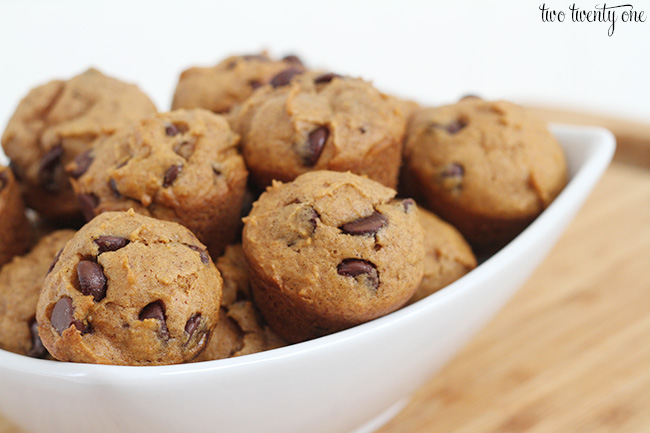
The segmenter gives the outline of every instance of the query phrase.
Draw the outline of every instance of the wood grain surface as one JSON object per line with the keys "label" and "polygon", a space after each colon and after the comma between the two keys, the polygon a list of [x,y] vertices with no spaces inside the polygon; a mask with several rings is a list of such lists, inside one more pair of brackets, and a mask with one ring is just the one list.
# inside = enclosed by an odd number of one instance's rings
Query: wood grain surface
{"label": "wood grain surface", "polygon": [[[405,409],[378,432],[383,433],[511,433],[520,432],[543,433],[648,433],[650,427],[650,170],[615,162],[607,171],[580,212],[549,256],[513,299],[485,329],[441,372],[422,386]],[[0,433],[24,433],[4,419],[0,415]]]}

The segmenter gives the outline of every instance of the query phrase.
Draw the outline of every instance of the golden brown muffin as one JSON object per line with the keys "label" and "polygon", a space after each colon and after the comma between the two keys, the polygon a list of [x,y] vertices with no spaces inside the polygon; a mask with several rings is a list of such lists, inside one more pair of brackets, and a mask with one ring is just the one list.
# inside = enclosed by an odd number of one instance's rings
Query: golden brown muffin
{"label": "golden brown muffin", "polygon": [[27,205],[50,219],[66,220],[80,216],[80,209],[62,167],[86,150],[98,139],[109,136],[122,126],[156,112],[155,107],[148,97],[135,86],[104,75],[95,69],[90,69],[67,81],[53,81],[32,90],[19,104],[2,137],[2,146],[10,159],[24,188],[23,194]]}
{"label": "golden brown muffin", "polygon": [[478,252],[492,252],[506,244],[527,226],[558,194],[566,184],[567,170],[563,150],[544,124],[521,107],[505,101],[489,102],[475,97],[464,99],[453,105],[422,110],[414,117],[409,126],[400,189],[407,195],[413,196],[435,213],[455,226]]}
{"label": "golden brown muffin", "polygon": [[49,271],[55,258],[75,233],[73,230],[58,230],[41,239],[31,251],[23,256],[16,257],[0,270],[0,348],[20,354],[41,358],[46,357],[48,354],[39,337],[35,318],[37,302],[42,289],[45,277]]}
{"label": "golden brown muffin", "polygon": [[383,94],[366,81],[330,73],[325,74],[312,72],[297,76],[282,86],[265,86],[257,91],[233,112],[231,117],[233,126],[242,136],[242,151],[253,180],[260,189],[270,185],[272,180],[291,181],[300,174],[315,170],[350,171],[370,178],[392,188],[396,187],[402,151],[405,126],[404,104],[399,103],[396,99]]}
{"label": "golden brown muffin", "polygon": [[466,274],[477,266],[477,261],[470,247],[460,233],[451,225],[442,220],[432,213],[422,208],[418,208],[418,218],[424,232],[424,270],[422,280],[416,291],[409,302],[415,302],[441,289]]}
{"label": "golden brown muffin", "polygon": [[224,255],[217,260],[216,265],[223,277],[223,293],[222,304],[217,325],[208,344],[196,361],[206,361],[238,356],[255,353],[283,346],[288,344],[271,330],[262,318],[251,300],[251,293],[248,267],[240,244],[227,246]]}
{"label": "golden brown muffin", "polygon": [[399,308],[411,297],[421,280],[424,253],[422,229],[418,221],[414,201],[394,200],[395,191],[369,179],[349,173],[314,171],[300,176],[290,183],[275,182],[260,198],[245,221],[243,236],[243,248],[250,270],[255,302],[272,329],[288,341],[297,342],[342,330],[384,315]]}
{"label": "golden brown muffin", "polygon": [[173,111],[144,119],[109,138],[98,142],[68,167],[74,189],[81,201],[87,220],[102,212],[133,209],[144,215],[180,223],[190,229],[208,247],[212,257],[219,257],[226,245],[234,240],[238,232],[242,202],[246,186],[247,174],[243,159],[236,148],[239,138],[223,117],[202,109]]}
{"label": "golden brown muffin", "polygon": [[304,67],[299,59],[295,56],[287,56],[281,60],[273,60],[264,52],[258,55],[231,56],[212,67],[194,67],[182,72],[174,96],[172,106],[173,110],[181,108],[203,108],[218,113],[227,113],[234,106],[242,102],[252,94],[254,90],[272,81],[277,76],[276,81],[284,76],[304,72]]}
{"label": "golden brown muffin", "polygon": [[0,165],[0,267],[11,260],[14,256],[22,254],[29,248],[31,239],[31,230],[25,212],[25,207],[21,195],[19,186],[15,179],[11,170],[7,167]]}
{"label": "golden brown muffin", "polygon": [[193,360],[204,347],[217,320],[222,293],[222,279],[204,247],[189,230],[178,224],[147,217],[130,212],[104,212],[86,225],[68,242],[45,281],[37,306],[38,331],[44,345],[53,357],[61,361],[130,365],[154,365],[179,363]]}

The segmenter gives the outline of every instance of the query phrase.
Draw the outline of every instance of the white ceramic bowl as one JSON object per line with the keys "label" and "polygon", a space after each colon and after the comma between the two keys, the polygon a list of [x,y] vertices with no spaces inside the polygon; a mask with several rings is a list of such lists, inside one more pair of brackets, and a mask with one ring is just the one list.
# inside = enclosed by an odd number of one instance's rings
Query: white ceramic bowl
{"label": "white ceramic bowl", "polygon": [[162,433],[196,432],[305,433],[370,432],[379,426],[402,408],[409,396],[456,353],[466,342],[510,297],[546,255],[581,205],[610,162],[616,145],[612,134],[600,128],[584,128],[556,125],[551,128],[565,149],[570,169],[570,182],[549,208],[513,241],[470,273],[442,290],[414,304],[379,319],[326,337],[266,352],[231,359],[183,365],[152,367],[131,367],[62,363],[29,358],[0,350],[0,411],[25,431],[35,433],[139,433],[147,430]]}

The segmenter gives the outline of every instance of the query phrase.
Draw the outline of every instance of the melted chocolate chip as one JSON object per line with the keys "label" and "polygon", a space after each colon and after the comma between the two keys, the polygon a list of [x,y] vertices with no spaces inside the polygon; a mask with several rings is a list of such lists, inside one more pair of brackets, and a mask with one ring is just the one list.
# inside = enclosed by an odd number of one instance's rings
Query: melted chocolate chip
{"label": "melted chocolate chip", "polygon": [[58,300],[52,311],[51,318],[51,323],[52,325],[60,335],[71,326],[74,325],[78,331],[84,333],[87,329],[81,321],[74,318],[74,309],[72,300],[69,296],[64,296]]}
{"label": "melted chocolate chip", "polygon": [[7,173],[3,171],[0,171],[0,191],[1,191],[8,185],[9,181],[9,179]]}
{"label": "melted chocolate chip", "polygon": [[61,145],[57,145],[48,151],[41,159],[38,170],[38,184],[44,189],[49,192],[59,192],[60,186],[56,181],[56,171],[61,165],[61,158],[63,154],[63,149]]}
{"label": "melted chocolate chip", "polygon": [[352,235],[359,235],[374,234],[386,225],[388,223],[386,216],[376,211],[372,215],[344,224],[340,228],[344,233]]}
{"label": "melted chocolate chip", "polygon": [[329,130],[327,126],[322,126],[309,133],[307,147],[307,152],[303,156],[303,162],[305,166],[311,167],[316,164],[321,154],[329,136]]}
{"label": "melted chocolate chip", "polygon": [[167,169],[164,176],[163,187],[166,188],[172,185],[173,183],[177,178],[179,174],[182,170],[184,165],[178,164],[174,165],[173,165]]}
{"label": "melted chocolate chip", "polygon": [[327,83],[331,82],[334,78],[342,78],[342,76],[338,74],[331,72],[329,73],[323,74],[319,76],[314,79],[314,83],[318,84]]}
{"label": "melted chocolate chip", "polygon": [[162,338],[166,340],[169,339],[169,334],[168,329],[166,325],[166,319],[164,311],[164,304],[159,300],[151,303],[145,306],[141,311],[139,315],[139,320],[154,319],[160,321],[160,334]]}
{"label": "melted chocolate chip", "polygon": [[95,262],[88,260],[81,260],[77,266],[77,274],[81,293],[92,296],[95,302],[101,301],[106,295],[107,285],[107,281],[101,265]]}
{"label": "melted chocolate chip", "polygon": [[374,264],[366,260],[350,258],[351,259],[344,259],[337,267],[337,271],[339,275],[348,277],[359,278],[367,284],[373,289],[377,290],[379,283],[379,277],[378,272]]}
{"label": "melted chocolate chip", "polygon": [[193,245],[187,245],[188,247],[189,248],[195,251],[199,252],[201,261],[203,264],[207,264],[210,262],[210,258],[206,250],[197,246]]}
{"label": "melted chocolate chip", "polygon": [[95,209],[99,203],[99,198],[93,193],[88,194],[79,194],[77,197],[86,221],[92,220],[95,216]]}
{"label": "melted chocolate chip", "polygon": [[262,86],[264,84],[258,80],[250,80],[248,83],[249,85],[252,89],[256,89]]}
{"label": "melted chocolate chip", "polygon": [[283,86],[288,85],[293,77],[302,73],[302,69],[300,69],[295,67],[291,67],[277,74],[270,80],[270,84],[275,88]]}
{"label": "melted chocolate chip", "polygon": [[129,240],[122,237],[112,236],[99,236],[94,242],[98,245],[99,249],[99,254],[106,252],[110,252],[115,251],[124,247],[129,243]]}
{"label": "melted chocolate chip", "polygon": [[457,163],[449,163],[443,167],[439,174],[439,182],[442,184],[443,188],[449,191],[458,191],[462,188],[462,184],[464,175],[464,167]]}
{"label": "melted chocolate chip", "polygon": [[29,323],[29,327],[31,335],[32,342],[32,346],[27,355],[31,357],[38,358],[44,358],[48,353],[46,349],[43,345],[38,332],[38,324],[34,318],[32,318]]}
{"label": "melted chocolate chip", "polygon": [[185,328],[185,332],[189,334],[190,339],[198,327],[200,323],[201,319],[201,315],[200,313],[196,313],[191,316],[186,323]]}
{"label": "melted chocolate chip", "polygon": [[78,155],[75,159],[75,163],[76,167],[67,173],[73,178],[77,179],[86,173],[86,172],[92,163],[94,159],[94,157],[90,149]]}
{"label": "melted chocolate chip", "polygon": [[63,248],[61,248],[56,254],[49,268],[46,275],[48,275],[53,269],[58,261],[63,250]]}
{"label": "melted chocolate chip", "polygon": [[117,184],[114,178],[110,178],[109,181],[109,187],[114,197],[118,199],[122,197],[122,195],[119,190],[117,186]]}
{"label": "melted chocolate chip", "polygon": [[170,124],[166,126],[165,131],[166,135],[172,137],[178,135],[180,132],[179,128],[175,125],[174,124]]}

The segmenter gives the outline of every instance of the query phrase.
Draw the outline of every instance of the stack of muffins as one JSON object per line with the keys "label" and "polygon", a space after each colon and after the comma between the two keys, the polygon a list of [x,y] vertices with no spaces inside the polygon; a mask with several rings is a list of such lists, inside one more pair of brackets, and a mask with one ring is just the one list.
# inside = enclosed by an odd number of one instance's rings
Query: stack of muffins
{"label": "stack of muffins", "polygon": [[544,124],[513,103],[468,97],[452,105],[428,108],[384,94],[362,79],[309,69],[293,54],[277,61],[265,54],[229,57],[213,67],[188,69],[181,74],[170,111],[162,114],[138,88],[91,69],[67,81],[53,81],[34,89],[20,102],[1,139],[10,164],[0,170],[0,348],[25,355],[64,361],[127,365],[156,365],[219,359],[258,352],[330,334],[385,315],[441,289],[476,267],[478,258],[491,255],[515,237],[557,196],[566,183],[566,162],[561,148]]}

